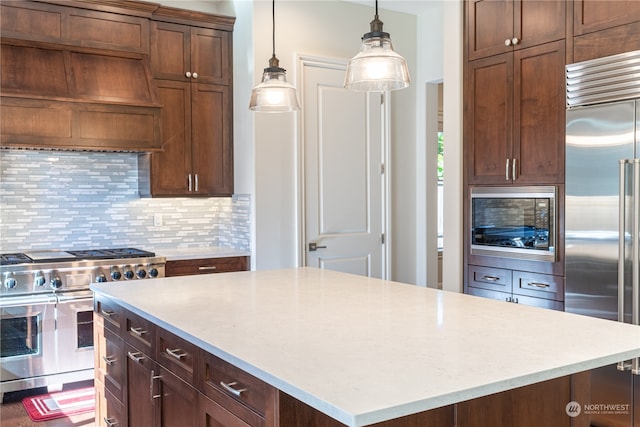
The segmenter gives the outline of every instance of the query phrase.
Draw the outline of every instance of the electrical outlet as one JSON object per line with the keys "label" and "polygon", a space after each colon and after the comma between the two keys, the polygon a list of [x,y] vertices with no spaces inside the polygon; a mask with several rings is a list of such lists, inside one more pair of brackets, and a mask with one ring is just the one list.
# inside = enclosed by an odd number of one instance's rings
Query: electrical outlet
{"label": "electrical outlet", "polygon": [[153,222],[154,226],[162,226],[163,224],[163,218],[162,214],[158,213],[155,213],[153,216]]}

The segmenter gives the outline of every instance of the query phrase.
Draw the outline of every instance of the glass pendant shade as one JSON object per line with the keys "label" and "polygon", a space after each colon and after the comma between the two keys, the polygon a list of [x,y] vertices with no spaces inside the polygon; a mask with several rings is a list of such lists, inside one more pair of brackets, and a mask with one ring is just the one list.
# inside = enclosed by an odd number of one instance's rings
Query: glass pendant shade
{"label": "glass pendant shade", "polygon": [[286,69],[279,67],[279,61],[275,54],[275,0],[272,0],[272,44],[273,50],[272,56],[269,61],[269,66],[264,69],[261,83],[254,87],[252,91],[249,106],[250,110],[258,112],[272,112],[274,113],[295,111],[300,109],[296,93],[295,87],[286,81]]}
{"label": "glass pendant shade", "polygon": [[266,112],[289,112],[299,110],[299,106],[295,87],[286,81],[286,70],[278,67],[267,67],[264,71],[261,83],[253,88],[251,95],[249,108],[253,111]]}
{"label": "glass pendant shade", "polygon": [[394,51],[389,34],[383,31],[383,24],[378,17],[378,7],[376,2],[376,10],[374,19],[370,24],[370,32],[363,35],[362,44],[359,53],[350,60],[347,67],[344,86],[348,89],[359,91],[384,91],[402,89],[408,87],[410,83],[410,79],[407,62],[403,57]]}

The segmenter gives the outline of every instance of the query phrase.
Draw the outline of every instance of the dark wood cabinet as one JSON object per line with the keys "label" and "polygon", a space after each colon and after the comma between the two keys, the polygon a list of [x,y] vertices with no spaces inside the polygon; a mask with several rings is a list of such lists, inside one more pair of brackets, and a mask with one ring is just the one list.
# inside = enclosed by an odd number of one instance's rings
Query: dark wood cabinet
{"label": "dark wood cabinet", "polygon": [[468,265],[468,283],[465,290],[467,294],[514,303],[563,311],[564,307],[564,278],[560,276],[519,271],[492,267]]}
{"label": "dark wood cabinet", "polygon": [[151,178],[143,181],[140,191],[141,195],[162,196],[228,196],[233,194],[232,96],[232,79],[231,32],[214,29],[163,22],[151,22],[151,65],[158,89],[158,99],[163,108],[162,121],[162,152],[141,156],[140,166],[144,174],[149,174]]}
{"label": "dark wood cabinet", "polygon": [[565,52],[564,41],[558,41],[526,49],[469,62],[467,66],[465,113],[465,140],[467,160],[468,184],[558,184],[564,181],[564,144],[565,122],[564,91],[564,70]]}
{"label": "dark wood cabinet", "polygon": [[615,1],[603,0],[574,0],[574,23],[573,30],[574,40],[573,57],[570,62],[578,62],[640,49],[640,2],[633,0],[624,1],[620,0]]}
{"label": "dark wood cabinet", "polygon": [[573,425],[572,418],[566,415],[565,407],[572,400],[571,377],[562,377],[557,379],[543,382],[524,387],[471,400],[457,404],[456,427],[479,427],[505,425],[523,427],[535,427],[539,426],[558,427],[569,427]]}
{"label": "dark wood cabinet", "polygon": [[248,270],[249,257],[245,256],[237,256],[233,257],[204,258],[181,260],[170,260],[165,263],[165,273],[167,277],[200,274],[221,273],[225,272],[244,271]]}
{"label": "dark wood cabinet", "polygon": [[516,50],[522,49],[565,38],[567,1],[531,0],[472,0],[467,2],[466,10],[468,59],[473,60]]}

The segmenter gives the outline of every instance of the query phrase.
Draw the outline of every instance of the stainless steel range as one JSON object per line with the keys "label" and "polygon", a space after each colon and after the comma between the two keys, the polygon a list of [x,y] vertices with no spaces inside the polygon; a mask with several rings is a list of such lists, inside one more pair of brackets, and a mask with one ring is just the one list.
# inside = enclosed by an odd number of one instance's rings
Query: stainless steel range
{"label": "stainless steel range", "polygon": [[49,250],[7,254],[0,255],[0,372],[0,402],[6,392],[44,386],[55,387],[65,383],[92,379],[94,362],[93,347],[93,297],[89,287],[92,282],[132,281],[165,276],[165,259],[149,252],[133,248],[116,248],[118,249],[70,251]]}

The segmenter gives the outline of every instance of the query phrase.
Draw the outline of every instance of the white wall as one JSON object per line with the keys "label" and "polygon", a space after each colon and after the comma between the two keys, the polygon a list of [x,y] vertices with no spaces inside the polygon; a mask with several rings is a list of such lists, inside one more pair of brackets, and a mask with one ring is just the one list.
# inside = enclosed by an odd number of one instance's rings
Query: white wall
{"label": "white wall", "polygon": [[[425,189],[431,173],[426,163],[431,163],[426,146],[426,89],[426,83],[444,81],[445,133],[447,137],[445,191],[444,287],[453,290],[462,290],[461,208],[462,176],[462,75],[462,0],[417,0],[401,2],[408,11],[416,4],[416,15],[383,10],[385,1],[381,1],[380,17],[396,48],[409,61],[412,77],[412,87],[392,93],[391,163],[388,167],[392,174],[392,279],[425,285],[433,274],[431,260],[427,263],[427,211],[434,207],[427,205]],[[271,0],[168,1],[162,4],[237,16],[234,32],[234,134],[235,184],[237,193],[252,194],[253,255],[251,268],[262,269],[293,267],[302,263],[296,250],[299,238],[297,171],[298,159],[298,112],[277,116],[251,113],[247,108],[251,87],[258,82],[271,54]],[[276,52],[281,66],[287,69],[289,81],[296,85],[296,55],[305,55],[348,59],[358,51],[361,36],[369,30],[369,23],[373,17],[373,7],[334,0],[277,0],[276,5]]]}

